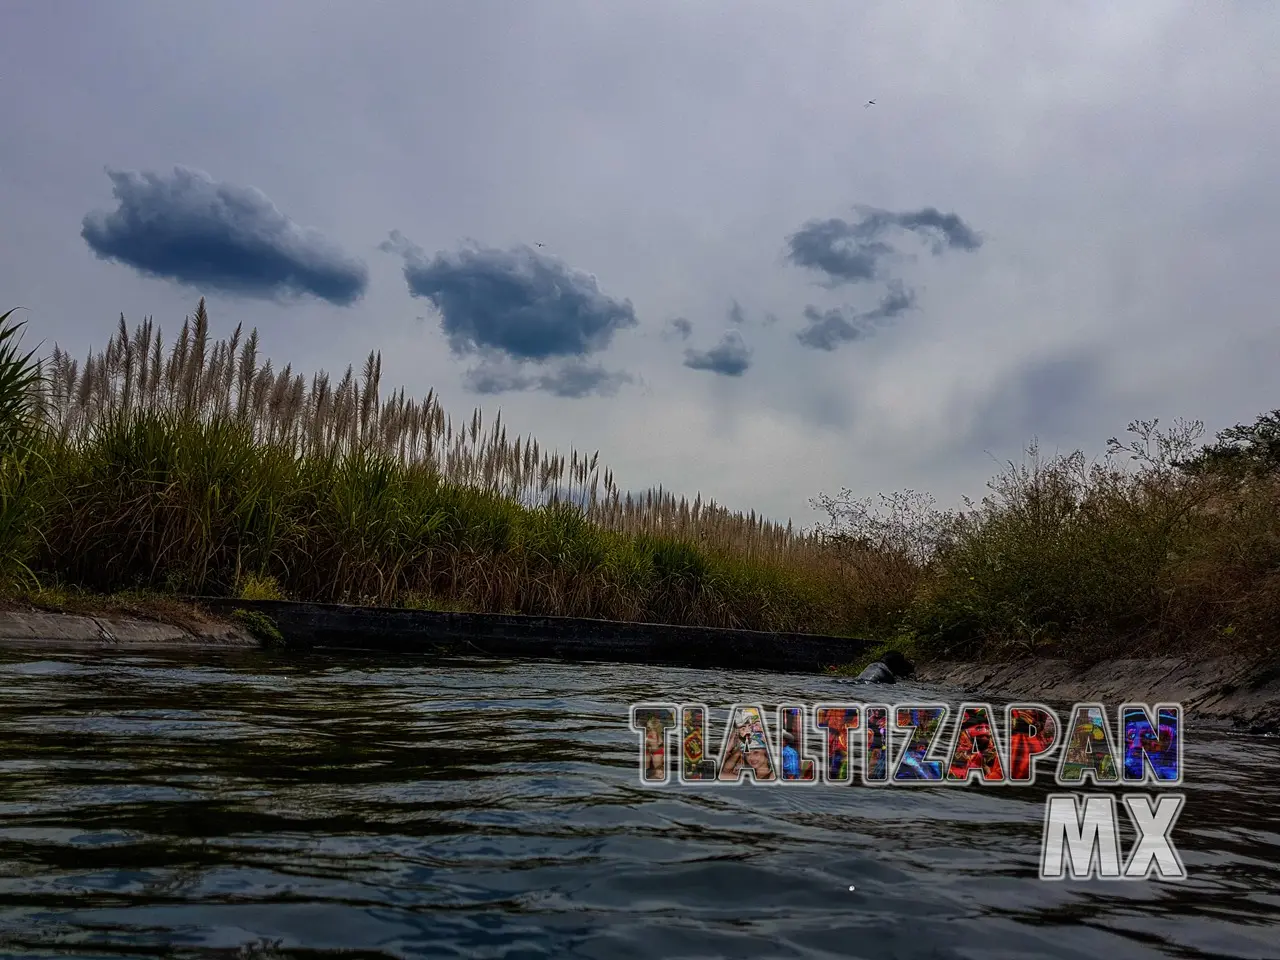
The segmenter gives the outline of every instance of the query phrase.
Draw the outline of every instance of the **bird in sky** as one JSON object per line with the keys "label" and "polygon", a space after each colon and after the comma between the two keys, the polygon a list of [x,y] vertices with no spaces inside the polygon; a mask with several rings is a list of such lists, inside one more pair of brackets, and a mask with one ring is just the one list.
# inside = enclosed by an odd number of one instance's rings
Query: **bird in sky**
{"label": "bird in sky", "polygon": [[864,109],[876,104],[875,99],[867,101],[864,105]]}
{"label": "bird in sky", "polygon": [[537,247],[541,248],[545,246],[545,244],[540,242],[535,242],[536,247]]}

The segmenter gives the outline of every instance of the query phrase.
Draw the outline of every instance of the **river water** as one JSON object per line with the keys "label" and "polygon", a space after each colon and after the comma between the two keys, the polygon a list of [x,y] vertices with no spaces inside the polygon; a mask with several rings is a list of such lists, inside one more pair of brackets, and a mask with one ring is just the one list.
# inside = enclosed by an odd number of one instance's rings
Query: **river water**
{"label": "river water", "polygon": [[[726,706],[743,701],[813,703],[824,698],[867,699],[866,691],[824,678],[601,665],[357,656],[291,658],[254,651],[147,654],[0,650],[0,954],[17,957],[298,957],[653,958],[704,957],[1031,958],[1280,957],[1280,742],[1186,732],[1187,805],[1172,835],[1190,874],[1186,882],[1044,882],[1036,879],[1045,789],[641,786],[638,736],[628,729],[627,704],[656,698],[707,702],[713,709],[711,735],[717,746]],[[935,699],[937,691],[898,685],[893,700]]]}

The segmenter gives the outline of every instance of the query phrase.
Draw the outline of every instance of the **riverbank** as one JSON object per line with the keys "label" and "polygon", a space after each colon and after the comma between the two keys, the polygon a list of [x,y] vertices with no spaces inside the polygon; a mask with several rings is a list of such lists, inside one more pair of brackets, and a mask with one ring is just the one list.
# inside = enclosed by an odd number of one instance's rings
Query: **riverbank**
{"label": "riverbank", "polygon": [[282,649],[409,653],[645,663],[709,669],[730,668],[797,673],[821,673],[867,661],[876,643],[858,638],[570,618],[445,612],[414,609],[284,601],[199,598],[183,601],[154,601],[129,604],[136,614],[90,610],[90,600],[80,596],[75,612],[51,611],[12,604],[0,613],[0,642],[155,645],[203,643],[277,647]]}
{"label": "riverbank", "polygon": [[[806,530],[656,489],[641,494],[620,485],[595,453],[562,455],[474,411],[468,421],[449,417],[432,391],[421,402],[379,393],[379,358],[370,354],[363,378],[349,371],[334,388],[323,371],[308,379],[258,357],[256,335],[214,341],[203,300],[163,361],[159,330],[148,320],[130,334],[123,320],[106,348],[80,367],[58,348],[44,366],[14,351],[19,328],[0,317],[1,400],[0,468],[0,579],[93,596],[138,590],[155,596],[198,595],[500,615],[515,624],[582,622],[590,647],[601,623],[659,623],[751,634],[724,657],[771,657],[780,635],[870,636],[911,645],[921,661],[1004,662],[1023,656],[1096,660],[1122,650],[1140,658],[1273,657],[1280,602],[1280,463],[1273,449],[1280,413],[1220,433],[1217,445],[1196,450],[1203,425],[1134,421],[1127,442],[1111,439],[1106,459],[1094,463],[1079,452],[1046,459],[1035,449],[991,480],[989,495],[952,512],[919,493],[860,498],[848,490],[812,501],[831,521]],[[618,644],[652,660],[666,651],[642,638]]]}
{"label": "riverbank", "polygon": [[211,646],[256,648],[263,644],[248,628],[229,619],[214,618],[198,620],[185,619],[182,624],[108,614],[95,615],[64,613],[22,608],[0,610],[0,645],[42,645],[104,647],[142,647]]}
{"label": "riverbank", "polygon": [[[107,613],[68,613],[16,607],[0,610],[0,645],[164,648],[180,646],[240,647],[277,646],[285,649],[542,658],[583,661],[665,663],[678,666],[816,673],[863,662],[876,644],[861,639],[611,622],[572,618],[526,617],[267,601],[203,599],[172,605],[165,619]],[[928,662],[918,663],[913,681],[954,689],[974,698],[1066,701],[1182,703],[1190,721],[1255,734],[1280,734],[1280,659],[1183,657],[1101,660],[1085,666],[1062,659],[1028,658],[992,663]]]}
{"label": "riverbank", "polygon": [[1258,734],[1280,734],[1280,658],[1265,659],[1236,657],[1180,658],[1106,659],[1085,666],[1060,659],[1025,659],[987,663],[935,662],[918,665],[914,681],[958,689],[975,697],[1045,701],[1093,701],[1111,704],[1134,702],[1149,704],[1174,702],[1182,704],[1191,722]]}

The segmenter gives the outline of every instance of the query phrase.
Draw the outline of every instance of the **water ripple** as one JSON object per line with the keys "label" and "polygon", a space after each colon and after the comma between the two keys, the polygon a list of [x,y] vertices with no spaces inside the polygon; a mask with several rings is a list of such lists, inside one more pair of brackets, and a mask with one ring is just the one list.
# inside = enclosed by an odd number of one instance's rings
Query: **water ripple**
{"label": "water ripple", "polygon": [[[738,701],[807,703],[856,699],[861,692],[824,678],[665,670],[625,665],[315,656],[299,659],[248,651],[189,651],[160,656],[77,653],[32,659],[30,652],[0,651],[0,952],[23,957],[562,957],[1259,958],[1280,956],[1280,821],[1279,742],[1188,734],[1188,803],[1176,835],[1191,878],[1183,884],[1043,883],[1035,879],[1046,785],[1015,791],[840,788],[715,790],[641,786],[625,709],[631,701],[672,698],[721,708]],[[899,686],[893,699],[938,699],[938,691]],[[713,708],[714,739],[724,714]]]}

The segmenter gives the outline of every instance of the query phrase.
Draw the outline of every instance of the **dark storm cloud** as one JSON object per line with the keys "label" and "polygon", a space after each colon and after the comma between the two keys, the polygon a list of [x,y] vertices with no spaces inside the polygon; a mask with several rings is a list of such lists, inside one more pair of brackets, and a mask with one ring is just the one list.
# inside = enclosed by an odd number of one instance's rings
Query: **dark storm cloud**
{"label": "dark storm cloud", "polygon": [[736,331],[728,331],[718,345],[708,350],[702,351],[686,349],[684,365],[692,369],[708,371],[725,376],[740,376],[749,368],[751,353],[740,336]]}
{"label": "dark storm cloud", "polygon": [[441,325],[454,352],[460,354],[495,351],[520,360],[545,360],[556,357],[584,356],[607,348],[615,333],[638,323],[631,301],[614,299],[601,292],[595,278],[524,246],[508,251],[476,246],[429,257],[396,230],[380,248],[404,257],[404,274],[412,296],[428,299],[441,314]]}
{"label": "dark storm cloud", "polygon": [[851,222],[838,218],[809,221],[787,239],[788,247],[787,258],[792,264],[824,273],[833,284],[870,282],[884,278],[883,263],[901,253],[885,236],[895,229],[912,233],[928,242],[934,255],[940,255],[948,249],[974,251],[982,245],[982,238],[956,214],[945,214],[931,207],[914,211],[896,212],[867,208],[862,208],[860,219]]}
{"label": "dark storm cloud", "polygon": [[858,311],[848,307],[823,310],[811,305],[805,308],[804,315],[809,324],[807,328],[797,334],[797,339],[806,346],[827,351],[835,350],[841,343],[864,339],[874,333],[877,328],[913,307],[915,302],[915,294],[900,283],[894,282],[877,307],[869,311]]}
{"label": "dark storm cloud", "polygon": [[533,390],[549,393],[557,396],[576,399],[592,395],[608,396],[616,394],[621,385],[634,381],[627,373],[607,371],[599,366],[572,361],[551,372],[531,375],[516,369],[483,365],[467,372],[464,381],[469,389],[482,394],[495,394]]}
{"label": "dark storm cloud", "polygon": [[256,189],[216,181],[203,172],[177,165],[171,175],[148,172],[107,170],[118,206],[113,212],[92,212],[83,218],[81,236],[99,258],[121,263],[150,276],[247,297],[281,300],[309,294],[337,305],[351,305],[363,295],[368,283],[367,266],[346,254],[317,231],[301,227],[278,210],[266,195]]}

